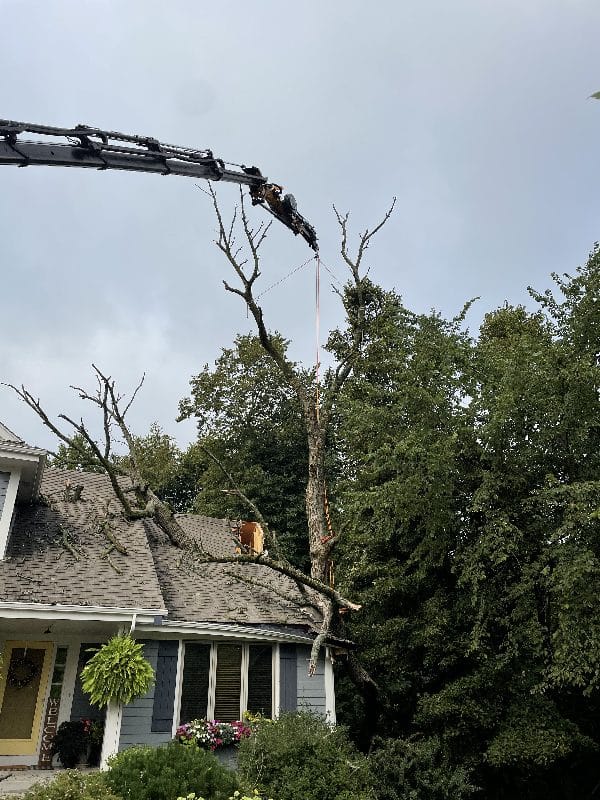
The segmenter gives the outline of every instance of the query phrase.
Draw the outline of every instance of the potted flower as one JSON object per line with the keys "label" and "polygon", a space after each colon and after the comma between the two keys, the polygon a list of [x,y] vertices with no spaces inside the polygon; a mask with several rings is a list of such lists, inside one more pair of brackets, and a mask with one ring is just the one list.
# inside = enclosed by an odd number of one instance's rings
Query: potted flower
{"label": "potted flower", "polygon": [[222,722],[216,720],[210,721],[202,719],[197,719],[181,725],[177,728],[175,736],[176,740],[183,744],[197,746],[213,752],[220,748],[238,744],[244,738],[248,737],[251,733],[251,729],[244,721]]}
{"label": "potted flower", "polygon": [[52,755],[57,754],[63,767],[71,769],[77,766],[87,752],[88,748],[88,736],[85,729],[85,725],[83,720],[76,721],[67,721],[62,723],[59,727],[53,741],[52,748]]}

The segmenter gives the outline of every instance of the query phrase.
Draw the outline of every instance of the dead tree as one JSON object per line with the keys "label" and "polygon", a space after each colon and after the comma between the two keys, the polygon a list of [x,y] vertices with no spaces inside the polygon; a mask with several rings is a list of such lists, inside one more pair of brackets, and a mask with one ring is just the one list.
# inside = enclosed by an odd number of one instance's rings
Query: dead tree
{"label": "dead tree", "polygon": [[[395,198],[381,221],[373,228],[360,235],[356,254],[351,256],[348,245],[348,213],[342,215],[333,207],[341,232],[341,256],[351,275],[343,293],[339,292],[347,313],[348,331],[347,341],[336,367],[329,371],[324,385],[320,386],[316,375],[308,381],[287,357],[265,324],[263,311],[254,293],[254,286],[261,273],[259,250],[267,235],[269,226],[260,225],[256,230],[251,227],[245,208],[243,195],[240,191],[239,216],[248,256],[244,257],[244,247],[236,243],[237,209],[229,225],[225,224],[214,188],[210,185],[209,191],[218,224],[217,246],[225,256],[240,281],[240,287],[232,286],[227,280],[222,281],[226,290],[241,297],[254,320],[262,347],[278,367],[285,381],[295,394],[301,407],[306,428],[308,451],[308,468],[305,501],[311,569],[311,578],[323,586],[328,585],[328,569],[338,537],[328,523],[327,485],[325,467],[326,441],[332,413],[343,386],[360,358],[367,329],[368,278],[361,270],[364,255],[372,239],[391,217],[395,203]],[[319,649],[330,634],[340,602],[324,591],[321,606],[323,621],[321,630],[314,642],[311,655],[310,671],[314,672]],[[376,684],[352,657],[350,671],[354,681],[371,696]]]}
{"label": "dead tree", "polygon": [[[334,208],[341,233],[341,256],[351,275],[344,294],[340,293],[346,309],[348,324],[348,341],[343,355],[335,368],[330,371],[323,386],[318,385],[316,377],[308,381],[286,356],[265,324],[263,312],[254,293],[254,286],[261,273],[259,250],[267,235],[269,226],[260,225],[256,230],[251,227],[246,211],[243,195],[240,191],[239,220],[249,255],[244,257],[244,248],[236,243],[237,210],[229,225],[225,224],[212,184],[209,190],[218,223],[218,236],[216,244],[231,265],[241,284],[240,289],[223,280],[225,289],[243,299],[254,320],[262,347],[278,367],[285,381],[295,394],[301,407],[306,428],[308,451],[308,469],[305,502],[308,525],[308,538],[312,577],[326,584],[328,567],[338,536],[331,532],[327,523],[327,486],[325,470],[325,451],[327,435],[333,409],[343,386],[360,357],[367,326],[365,290],[369,283],[367,276],[361,273],[363,257],[372,239],[392,215],[395,199],[381,221],[371,230],[367,229],[360,237],[356,255],[351,255],[348,246],[348,214],[342,215]],[[326,608],[324,618],[330,618],[330,610]]]}
{"label": "dead tree", "polygon": [[[143,377],[123,409],[123,397],[117,393],[114,380],[109,376],[104,375],[96,366],[92,365],[97,381],[96,390],[91,393],[80,387],[72,386],[82,399],[90,402],[101,410],[104,442],[100,445],[89,432],[82,418],[78,422],[63,413],[58,416],[73,430],[72,435],[59,428],[49,417],[39,402],[26,387],[7,384],[60,440],[85,457],[87,454],[80,442],[84,441],[90,448],[98,466],[105,472],[128,520],[154,518],[174,546],[181,547],[186,543],[186,535],[169,508],[158,497],[144,479],[138,464],[135,441],[126,421],[126,416],[143,382]],[[113,457],[113,432],[116,427],[128,447],[129,456],[125,470],[129,481],[126,485],[120,478],[123,472],[123,462],[118,466]]]}

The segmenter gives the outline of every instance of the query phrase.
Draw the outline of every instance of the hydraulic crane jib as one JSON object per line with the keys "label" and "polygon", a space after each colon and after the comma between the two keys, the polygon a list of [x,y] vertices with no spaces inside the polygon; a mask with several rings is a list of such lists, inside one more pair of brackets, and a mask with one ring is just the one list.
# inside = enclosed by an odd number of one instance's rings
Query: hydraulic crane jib
{"label": "hydraulic crane jib", "polygon": [[[301,235],[313,250],[319,251],[315,229],[297,210],[295,198],[290,194],[284,194],[281,186],[268,181],[258,168],[241,166],[240,170],[230,168],[237,166],[215,157],[210,149],[201,150],[162,143],[152,137],[124,134],[81,125],[69,129],[0,119],[0,165],[14,165],[22,167],[36,165],[91,168],[102,170],[112,169],[156,173],[164,175],[175,175],[236,183],[248,187],[253,204],[262,206],[296,235]],[[23,134],[35,134],[35,141],[23,138]]]}

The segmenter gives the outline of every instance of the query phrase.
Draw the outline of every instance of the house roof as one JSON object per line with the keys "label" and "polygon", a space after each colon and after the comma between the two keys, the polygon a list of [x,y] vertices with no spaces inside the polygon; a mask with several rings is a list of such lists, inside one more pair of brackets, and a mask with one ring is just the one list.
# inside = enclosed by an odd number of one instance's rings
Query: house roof
{"label": "house roof", "polygon": [[[166,610],[168,622],[195,623],[222,623],[257,626],[297,626],[314,631],[320,623],[320,614],[315,605],[315,593],[300,590],[295,582],[263,565],[198,563],[191,549],[181,550],[171,544],[162,530],[151,520],[125,521],[106,475],[46,468],[41,487],[42,502],[20,508],[9,543],[6,560],[0,562],[0,599],[11,602],[54,603],[75,605]],[[234,555],[235,547],[229,521],[194,515],[178,515],[178,521],[191,539],[197,541],[205,552],[215,555]],[[66,482],[83,487],[80,498],[72,501],[72,493],[65,493]],[[125,554],[112,547],[109,535],[127,549]],[[106,531],[107,508],[110,531]]]}

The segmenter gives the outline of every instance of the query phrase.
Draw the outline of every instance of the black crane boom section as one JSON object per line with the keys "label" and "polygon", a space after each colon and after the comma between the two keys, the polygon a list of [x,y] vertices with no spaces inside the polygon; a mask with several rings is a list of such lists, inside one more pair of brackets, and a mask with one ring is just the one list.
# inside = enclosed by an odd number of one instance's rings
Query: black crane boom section
{"label": "black crane boom section", "polygon": [[[298,213],[293,195],[282,195],[282,187],[269,182],[257,167],[241,167],[236,170],[207,149],[201,150],[162,143],[151,137],[124,134],[81,125],[71,128],[60,128],[0,119],[0,165],[10,165],[22,167],[38,165],[88,168],[102,170],[110,169],[173,175],[236,183],[249,188],[252,203],[262,205],[296,235],[300,234],[316,252],[318,247],[315,229]],[[22,138],[25,133],[48,139],[32,141]]]}

